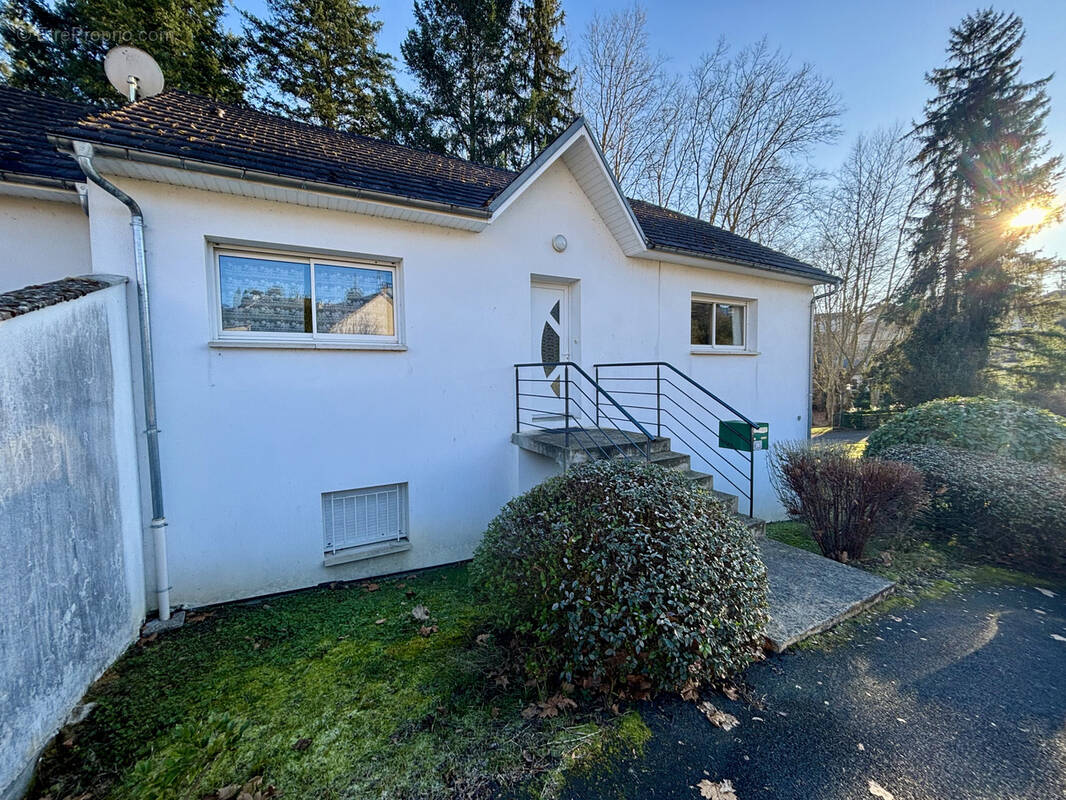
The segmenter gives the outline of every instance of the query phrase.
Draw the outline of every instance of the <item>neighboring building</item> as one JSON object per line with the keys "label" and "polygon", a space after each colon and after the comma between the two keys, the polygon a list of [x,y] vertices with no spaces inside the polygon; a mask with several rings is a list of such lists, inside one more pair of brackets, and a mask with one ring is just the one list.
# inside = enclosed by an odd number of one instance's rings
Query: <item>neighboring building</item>
{"label": "neighboring building", "polygon": [[[603,362],[669,362],[688,378],[661,368],[667,382],[710,404],[695,380],[732,407],[715,406],[727,422],[738,413],[768,425],[772,441],[807,438],[811,287],[834,280],[822,271],[700,221],[624,197],[583,121],[579,120],[519,174],[285,120],[173,91],[52,131],[52,145],[90,157],[97,170],[137,201],[144,214],[173,605],[196,605],[469,559],[486,525],[508,499],[559,468],[557,462],[511,443],[516,428],[628,425],[592,377]],[[90,271],[136,275],[128,209],[93,182],[88,189]],[[781,516],[761,452],[750,455],[755,514]],[[522,379],[539,384],[544,407],[518,420],[517,362],[535,362]],[[688,467],[688,456],[658,453],[661,463]],[[733,479],[744,488],[747,466]],[[700,438],[716,445],[711,427]]]}
{"label": "neighboring building", "polygon": [[80,274],[91,271],[88,220],[80,202],[86,180],[75,162],[49,145],[45,135],[48,130],[71,124],[93,111],[91,106],[44,97],[34,93],[0,86],[0,240],[3,244],[3,255],[0,259],[0,292]]}

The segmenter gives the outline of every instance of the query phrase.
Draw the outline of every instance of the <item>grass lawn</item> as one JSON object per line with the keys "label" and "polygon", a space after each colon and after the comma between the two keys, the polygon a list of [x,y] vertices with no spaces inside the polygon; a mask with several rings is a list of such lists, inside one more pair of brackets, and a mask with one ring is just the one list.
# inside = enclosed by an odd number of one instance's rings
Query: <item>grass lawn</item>
{"label": "grass lawn", "polygon": [[[495,641],[478,605],[473,602],[466,568],[459,565],[374,583],[340,584],[192,614],[184,628],[133,646],[89,691],[86,700],[97,704],[85,722],[61,733],[45,757],[30,797],[66,797],[189,800],[217,797],[219,789],[263,776],[260,791],[271,785],[285,798],[401,798],[486,797],[519,786],[518,795],[550,797],[572,770],[606,765],[613,756],[638,751],[650,734],[636,711],[617,716],[608,711],[525,719],[521,713],[538,694],[509,675],[507,649]],[[415,620],[411,610],[419,604],[428,609],[430,620]]]}

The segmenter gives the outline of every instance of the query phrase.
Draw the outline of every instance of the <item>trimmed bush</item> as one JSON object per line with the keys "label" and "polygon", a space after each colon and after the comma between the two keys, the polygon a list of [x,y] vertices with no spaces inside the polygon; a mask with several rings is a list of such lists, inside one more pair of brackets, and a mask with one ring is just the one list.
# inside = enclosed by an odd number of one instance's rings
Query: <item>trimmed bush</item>
{"label": "trimmed bush", "polygon": [[1041,465],[954,448],[916,445],[898,445],[884,450],[883,457],[915,466],[922,474],[932,498],[930,506],[922,515],[927,526],[963,546],[983,560],[1035,569],[1042,572],[1066,572],[1066,473],[1049,465]]}
{"label": "trimmed bush", "polygon": [[912,467],[894,462],[851,457],[845,448],[828,446],[811,447],[807,442],[781,444],[774,448],[770,474],[788,515],[808,523],[813,538],[825,556],[842,562],[862,558],[867,543],[873,536],[897,533],[908,526],[916,511],[925,501],[921,474]]}
{"label": "trimmed bush", "polygon": [[589,679],[610,687],[634,675],[645,676],[653,690],[674,690],[734,674],[759,653],[766,616],[766,574],[751,532],[706,491],[694,486],[679,473],[650,464],[607,459],[583,465],[548,480],[507,504],[490,525],[472,563],[473,574],[499,623],[526,645],[526,666],[535,678]]}
{"label": "trimmed bush", "polygon": [[1066,468],[1066,419],[1050,412],[1011,401],[980,397],[956,397],[924,403],[906,411],[874,431],[869,437],[866,454],[872,457],[882,457],[886,449],[898,444],[941,445],[1008,457],[1031,462],[1056,464]]}

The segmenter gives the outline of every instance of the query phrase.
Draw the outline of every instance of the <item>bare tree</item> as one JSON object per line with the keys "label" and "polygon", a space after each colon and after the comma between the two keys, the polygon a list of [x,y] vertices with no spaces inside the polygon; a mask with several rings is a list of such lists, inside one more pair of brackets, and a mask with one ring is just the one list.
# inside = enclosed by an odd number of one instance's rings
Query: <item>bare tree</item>
{"label": "bare tree", "polygon": [[636,6],[605,18],[595,17],[586,30],[580,68],[579,102],[623,188],[641,198],[688,213],[749,238],[781,245],[809,215],[808,208],[814,189],[823,175],[807,161],[814,146],[836,140],[841,106],[830,82],[816,74],[811,64],[794,66],[789,58],[762,41],[733,53],[723,39],[685,76],[668,75],[663,57],[649,53],[645,11]]}
{"label": "bare tree", "polygon": [[817,75],[810,63],[794,67],[787,56],[770,48],[765,39],[731,55],[724,42],[702,58],[689,76],[688,118],[686,142],[687,182],[681,203],[685,210],[735,233],[764,242],[779,242],[804,216],[820,174],[807,161],[814,146],[834,141],[840,133],[837,121],[842,109],[830,81]]}
{"label": "bare tree", "polygon": [[595,15],[584,32],[577,96],[578,105],[594,130],[597,140],[620,184],[628,191],[636,185],[649,155],[656,147],[657,140],[664,135],[663,105],[666,100],[665,56],[653,54],[649,51],[645,12],[639,5],[604,16]]}
{"label": "bare tree", "polygon": [[837,290],[819,302],[816,309],[814,383],[825,397],[827,415],[831,421],[844,402],[853,379],[864,377],[877,359],[897,340],[901,332],[884,319],[885,303],[906,277],[906,250],[909,215],[916,201],[919,185],[910,167],[914,143],[899,126],[858,136],[815,215],[816,233],[812,248],[816,261],[842,280]]}

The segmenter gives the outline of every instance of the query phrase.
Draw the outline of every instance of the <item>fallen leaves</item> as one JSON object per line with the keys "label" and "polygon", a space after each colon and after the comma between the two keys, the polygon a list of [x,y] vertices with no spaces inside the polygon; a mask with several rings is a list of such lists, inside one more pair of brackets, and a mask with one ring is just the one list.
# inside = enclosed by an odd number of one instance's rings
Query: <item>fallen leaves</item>
{"label": "fallen leaves", "polygon": [[477,645],[484,645],[488,643],[492,635],[487,633],[483,633],[476,636],[475,640]]}
{"label": "fallen leaves", "polygon": [[715,783],[707,779],[703,779],[698,783],[696,788],[699,790],[701,797],[707,800],[737,800],[737,796],[730,780],[725,780]]}
{"label": "fallen leaves", "polygon": [[294,751],[301,752],[306,751],[310,747],[312,740],[306,737],[298,739],[291,747]]}
{"label": "fallen leaves", "polygon": [[739,725],[739,721],[736,717],[718,709],[706,700],[696,705],[698,709],[704,714],[709,722],[727,732],[731,730]]}
{"label": "fallen leaves", "polygon": [[561,713],[571,708],[576,708],[577,704],[574,700],[560,693],[545,701],[533,703],[521,712],[522,717],[527,720],[535,717],[544,718],[549,718],[557,716]]}
{"label": "fallen leaves", "polygon": [[368,583],[363,586],[367,592],[375,592],[380,589],[380,585],[376,583]]}
{"label": "fallen leaves", "polygon": [[437,625],[426,626],[424,625],[419,628],[419,635],[424,637],[428,637],[435,633],[439,630]]}
{"label": "fallen leaves", "polygon": [[430,617],[429,610],[423,605],[419,604],[412,609],[411,612],[412,617],[417,621],[428,621]]}
{"label": "fallen leaves", "polygon": [[873,780],[869,780],[868,785],[869,793],[873,796],[878,798],[881,800],[894,800],[894,795],[879,784]]}

